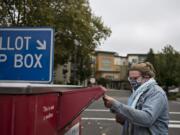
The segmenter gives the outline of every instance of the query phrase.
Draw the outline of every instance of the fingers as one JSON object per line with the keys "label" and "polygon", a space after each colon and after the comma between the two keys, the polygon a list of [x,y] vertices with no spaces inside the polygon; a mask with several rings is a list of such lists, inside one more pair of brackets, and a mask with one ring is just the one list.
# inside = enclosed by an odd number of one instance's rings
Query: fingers
{"label": "fingers", "polygon": [[104,102],[108,99],[106,99],[106,95],[103,96],[103,100]]}
{"label": "fingers", "polygon": [[112,98],[106,95],[104,95],[103,98],[104,103],[105,107],[110,108],[111,108],[112,104]]}
{"label": "fingers", "polygon": [[109,99],[107,95],[104,95],[103,98],[104,103],[105,102],[109,102]]}
{"label": "fingers", "polygon": [[109,96],[105,95],[103,96],[103,100],[108,101],[106,100],[110,100],[114,99]]}

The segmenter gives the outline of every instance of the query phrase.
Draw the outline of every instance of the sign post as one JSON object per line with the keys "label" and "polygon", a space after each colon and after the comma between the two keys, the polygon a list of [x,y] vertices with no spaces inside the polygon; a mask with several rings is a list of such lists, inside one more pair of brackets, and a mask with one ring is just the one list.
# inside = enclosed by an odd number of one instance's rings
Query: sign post
{"label": "sign post", "polygon": [[54,36],[53,33],[53,29],[49,28],[0,28],[0,81],[3,82],[20,82],[41,83],[50,83],[52,82],[53,60],[53,55],[54,51],[53,40]]}

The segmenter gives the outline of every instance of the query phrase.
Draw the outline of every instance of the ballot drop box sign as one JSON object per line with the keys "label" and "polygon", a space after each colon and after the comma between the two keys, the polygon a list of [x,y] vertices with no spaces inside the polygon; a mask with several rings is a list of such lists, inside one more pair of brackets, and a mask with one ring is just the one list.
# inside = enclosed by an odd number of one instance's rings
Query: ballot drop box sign
{"label": "ballot drop box sign", "polygon": [[14,82],[47,83],[52,83],[53,59],[54,48],[53,43],[53,29],[51,28],[0,28],[0,81],[7,82]]}

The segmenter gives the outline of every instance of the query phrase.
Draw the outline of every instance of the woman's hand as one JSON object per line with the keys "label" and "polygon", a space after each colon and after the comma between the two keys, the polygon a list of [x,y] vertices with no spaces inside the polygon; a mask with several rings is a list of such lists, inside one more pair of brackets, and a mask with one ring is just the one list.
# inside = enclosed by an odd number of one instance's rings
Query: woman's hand
{"label": "woman's hand", "polygon": [[105,95],[104,94],[103,99],[105,107],[110,108],[111,108],[112,104],[112,103],[115,99],[109,96]]}

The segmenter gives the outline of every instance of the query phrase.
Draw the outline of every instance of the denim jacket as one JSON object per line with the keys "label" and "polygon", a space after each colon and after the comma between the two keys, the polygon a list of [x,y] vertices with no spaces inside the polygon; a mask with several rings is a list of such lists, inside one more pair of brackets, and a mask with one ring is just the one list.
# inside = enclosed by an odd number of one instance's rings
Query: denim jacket
{"label": "denim jacket", "polygon": [[162,89],[162,88],[157,85],[153,85],[142,95],[141,96],[138,101],[135,109],[128,106],[117,101],[114,101],[112,104],[111,110],[113,110],[116,114],[121,115],[130,123],[131,123],[131,128],[130,133],[127,133],[127,130],[130,130],[125,126],[124,125],[121,134],[124,135],[168,135],[169,112],[168,107],[168,101],[165,93]]}

